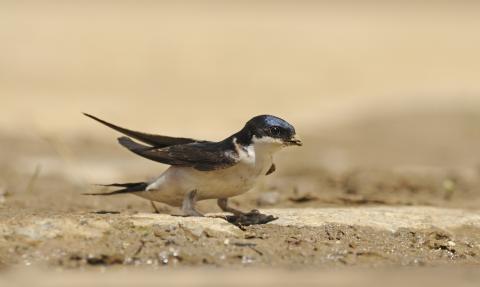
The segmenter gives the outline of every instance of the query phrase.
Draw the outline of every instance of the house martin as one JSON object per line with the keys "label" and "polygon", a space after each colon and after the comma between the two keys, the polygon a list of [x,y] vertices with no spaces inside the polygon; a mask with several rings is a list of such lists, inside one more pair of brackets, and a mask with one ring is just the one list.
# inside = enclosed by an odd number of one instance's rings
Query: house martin
{"label": "house martin", "polygon": [[257,116],[248,121],[240,131],[219,142],[206,141],[179,137],[173,137],[144,133],[120,127],[86,113],[83,114],[125,135],[117,139],[120,144],[132,152],[142,157],[171,166],[159,176],[151,181],[128,183],[117,183],[106,185],[121,188],[107,193],[89,193],[89,195],[109,195],[130,193],[152,201],[165,203],[171,206],[180,207],[186,216],[203,216],[195,207],[196,201],[208,199],[217,199],[218,206],[225,212],[234,213],[226,219],[242,225],[259,224],[268,222],[277,218],[270,215],[265,215],[255,210],[246,213],[228,206],[228,198],[248,192],[261,178],[274,172],[276,168],[273,162],[273,155],[284,147],[293,146],[301,146],[302,142],[297,137],[294,127],[283,119],[270,115],[263,115]]}

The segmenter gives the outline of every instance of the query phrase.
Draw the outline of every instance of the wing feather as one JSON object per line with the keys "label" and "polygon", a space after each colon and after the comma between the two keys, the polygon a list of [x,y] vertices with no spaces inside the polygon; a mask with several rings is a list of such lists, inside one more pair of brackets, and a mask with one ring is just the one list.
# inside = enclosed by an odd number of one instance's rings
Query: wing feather
{"label": "wing feather", "polygon": [[151,160],[171,165],[182,166],[189,166],[202,171],[208,171],[227,168],[237,163],[238,159],[233,153],[226,153],[224,149],[220,148],[217,143],[209,142],[198,142],[180,145],[168,146],[168,147],[152,149],[152,147],[140,144],[127,137],[120,137],[118,140],[120,144],[136,154]]}

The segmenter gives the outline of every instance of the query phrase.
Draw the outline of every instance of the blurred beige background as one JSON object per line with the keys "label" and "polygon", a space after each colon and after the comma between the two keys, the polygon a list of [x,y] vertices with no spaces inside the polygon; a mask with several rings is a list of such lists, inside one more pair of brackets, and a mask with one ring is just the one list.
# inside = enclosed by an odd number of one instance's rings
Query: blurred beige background
{"label": "blurred beige background", "polygon": [[[63,143],[69,139],[85,138],[114,145],[116,134],[82,116],[80,112],[88,112],[123,126],[144,131],[216,140],[237,131],[251,116],[266,113],[278,115],[293,123],[306,143],[304,148],[281,156],[291,159],[302,155],[304,160],[294,162],[337,169],[358,165],[409,166],[480,166],[480,157],[472,153],[480,143],[480,131],[477,127],[480,117],[480,5],[473,1],[339,1],[0,1],[0,134],[5,138],[29,139],[51,137]],[[30,149],[22,154],[30,158]]]}
{"label": "blurred beige background", "polygon": [[477,110],[480,91],[480,6],[474,1],[172,1],[4,1],[0,5],[0,131],[30,133],[34,131],[74,134],[81,132],[99,135],[105,132],[81,116],[80,112],[87,111],[128,126],[172,134],[219,138],[236,129],[248,118],[258,113],[271,113],[284,117],[297,125],[304,133],[339,122],[355,120],[360,116],[406,109],[445,109],[454,106],[459,109]]}

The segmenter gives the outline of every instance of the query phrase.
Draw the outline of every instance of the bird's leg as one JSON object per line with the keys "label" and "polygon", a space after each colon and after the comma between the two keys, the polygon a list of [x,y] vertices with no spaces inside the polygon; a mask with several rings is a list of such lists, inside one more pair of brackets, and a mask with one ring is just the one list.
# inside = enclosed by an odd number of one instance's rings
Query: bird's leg
{"label": "bird's leg", "polygon": [[203,217],[204,215],[199,212],[195,209],[195,204],[197,200],[197,190],[192,190],[194,191],[191,191],[186,194],[182,204],[182,210],[186,216],[192,216]]}
{"label": "bird's leg", "polygon": [[221,198],[217,200],[218,206],[223,210],[221,211],[233,213],[233,216],[226,216],[225,219],[229,222],[238,226],[245,226],[259,224],[265,224],[274,220],[279,219],[271,215],[262,214],[257,210],[255,209],[247,213],[241,211],[228,206],[228,198]]}
{"label": "bird's leg", "polygon": [[154,213],[159,214],[160,214],[160,211],[159,210],[153,201],[150,201],[151,205],[154,210]]}
{"label": "bird's leg", "polygon": [[237,216],[241,215],[245,215],[246,213],[228,206],[228,198],[221,198],[217,200],[217,201],[218,206],[220,207],[222,211],[232,213]]}

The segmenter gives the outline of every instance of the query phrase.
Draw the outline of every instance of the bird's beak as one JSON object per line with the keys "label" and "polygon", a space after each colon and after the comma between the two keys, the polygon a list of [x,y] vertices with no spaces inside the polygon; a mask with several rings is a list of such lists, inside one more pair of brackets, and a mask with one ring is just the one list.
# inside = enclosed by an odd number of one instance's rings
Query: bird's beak
{"label": "bird's beak", "polygon": [[288,141],[288,144],[291,145],[302,146],[303,144],[299,137],[296,135]]}

